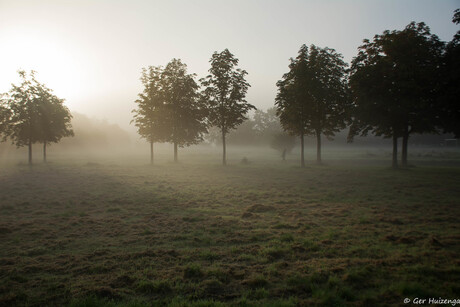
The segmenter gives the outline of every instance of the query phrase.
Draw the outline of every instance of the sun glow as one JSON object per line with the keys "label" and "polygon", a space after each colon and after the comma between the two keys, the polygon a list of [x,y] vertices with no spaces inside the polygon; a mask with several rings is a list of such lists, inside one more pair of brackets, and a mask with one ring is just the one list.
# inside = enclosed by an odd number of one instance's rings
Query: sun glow
{"label": "sun glow", "polygon": [[2,45],[7,47],[2,50],[3,55],[1,60],[2,72],[0,75],[0,92],[7,92],[11,87],[11,83],[18,83],[19,80],[17,70],[23,70],[28,71],[33,70],[37,72],[37,78],[39,82],[44,83],[47,87],[51,88],[58,97],[66,99],[68,107],[72,107],[72,103],[78,96],[79,80],[83,77],[80,62],[74,55],[65,39],[43,33],[38,30],[26,29],[22,30],[16,28],[14,31],[4,31],[2,34]]}

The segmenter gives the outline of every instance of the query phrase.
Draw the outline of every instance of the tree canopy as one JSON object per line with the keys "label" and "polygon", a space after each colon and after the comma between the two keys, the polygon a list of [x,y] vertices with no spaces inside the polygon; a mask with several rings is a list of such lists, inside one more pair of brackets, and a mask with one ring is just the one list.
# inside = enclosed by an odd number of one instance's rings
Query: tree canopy
{"label": "tree canopy", "polygon": [[73,132],[71,128],[71,115],[69,111],[63,104],[64,100],[59,98],[53,94],[51,90],[44,85],[38,82],[33,70],[28,77],[26,71],[18,71],[22,81],[20,85],[12,85],[12,88],[6,96],[7,105],[3,109],[3,124],[6,136],[10,138],[17,147],[29,146],[29,163],[32,163],[32,144],[37,143],[44,143],[44,160],[46,160],[46,144],[59,142],[62,137],[73,136]]}
{"label": "tree canopy", "polygon": [[4,141],[6,139],[7,135],[8,122],[10,117],[10,110],[7,106],[7,100],[3,98],[1,93],[0,95],[0,141]]}
{"label": "tree canopy", "polygon": [[153,164],[153,142],[170,142],[174,144],[174,160],[177,161],[177,147],[189,146],[202,141],[203,134],[207,131],[205,119],[206,111],[202,104],[198,92],[198,86],[195,80],[195,74],[187,74],[187,66],[178,59],[174,59],[169,62],[165,68],[150,66],[142,71],[141,81],[144,86],[143,92],[138,95],[139,97],[136,101],[138,108],[133,110],[134,116],[132,121],[138,129],[138,133],[151,144],[151,161]]}
{"label": "tree canopy", "polygon": [[363,45],[359,47],[358,57],[353,58],[350,81],[351,89],[354,101],[354,122],[350,131],[350,136],[359,134],[364,135],[371,132],[377,135],[393,139],[393,166],[397,167],[397,141],[398,137],[403,137],[403,146],[402,157],[403,165],[407,165],[407,146],[409,135],[415,133],[436,132],[436,120],[435,116],[439,111],[436,105],[436,99],[439,90],[440,68],[440,62],[444,45],[436,35],[432,35],[429,28],[423,23],[412,22],[402,31],[386,31],[381,35],[375,35],[373,41],[365,40]]}
{"label": "tree canopy", "polygon": [[282,80],[277,82],[278,90],[275,102],[282,126],[287,132],[301,137],[301,165],[304,166],[303,140],[305,135],[317,135],[317,161],[321,162],[321,134],[330,137],[345,127],[349,114],[349,108],[347,92],[346,65],[341,55],[329,48],[320,48],[314,45],[309,47],[302,45],[296,58],[291,60],[288,73],[284,74]]}
{"label": "tree canopy", "polygon": [[147,68],[143,68],[140,79],[144,87],[143,92],[138,94],[138,98],[135,102],[137,105],[137,109],[133,110],[134,116],[131,122],[137,127],[139,135],[150,143],[165,141],[166,135],[163,125],[161,125],[161,108],[163,104],[161,93],[162,88],[160,83],[162,71],[161,66],[150,66]]}
{"label": "tree canopy", "polygon": [[246,115],[251,109],[256,109],[253,105],[249,104],[245,99],[247,91],[250,86],[245,79],[247,72],[237,67],[239,60],[227,49],[219,53],[215,51],[210,60],[211,66],[209,70],[209,75],[201,80],[201,84],[206,88],[203,91],[203,97],[208,113],[208,120],[210,125],[218,127],[221,131],[223,144],[223,164],[226,165],[226,147],[225,138],[228,133],[242,123],[247,118]]}
{"label": "tree canopy", "polygon": [[[443,81],[441,94],[439,98],[440,110],[440,120],[439,125],[445,132],[454,133],[457,138],[460,137],[460,105],[458,102],[460,95],[460,77],[459,73],[460,69],[460,29],[447,45],[443,60],[443,70],[442,68]],[[460,23],[460,9],[456,9],[454,13],[453,21],[456,25]]]}
{"label": "tree canopy", "polygon": [[173,59],[165,68],[163,72],[161,81],[163,89],[163,99],[164,115],[163,122],[167,133],[166,140],[174,144],[174,158],[177,162],[177,146],[181,147],[188,146],[199,143],[203,140],[203,134],[207,132],[207,128],[205,120],[206,116],[206,110],[203,104],[203,101],[199,99],[198,90],[198,86],[195,80],[195,74],[187,74],[187,66],[179,60]]}

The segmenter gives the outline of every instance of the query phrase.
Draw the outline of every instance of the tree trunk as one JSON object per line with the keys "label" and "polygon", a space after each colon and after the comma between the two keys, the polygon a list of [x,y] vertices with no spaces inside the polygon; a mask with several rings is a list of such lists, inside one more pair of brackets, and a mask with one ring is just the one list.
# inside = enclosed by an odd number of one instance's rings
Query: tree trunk
{"label": "tree trunk", "polygon": [[29,139],[28,148],[28,161],[29,165],[32,165],[32,143]]}
{"label": "tree trunk", "polygon": [[305,167],[304,154],[304,135],[302,132],[301,137],[301,167]]}
{"label": "tree trunk", "polygon": [[407,127],[403,135],[402,144],[402,165],[403,167],[407,167],[408,165],[408,145],[409,135]]}
{"label": "tree trunk", "polygon": [[150,144],[150,164],[153,165],[154,161],[154,156],[153,145],[153,141],[151,141]]}
{"label": "tree trunk", "polygon": [[46,163],[47,161],[46,153],[46,149],[47,145],[45,141],[44,143],[43,150],[43,162]]}
{"label": "tree trunk", "polygon": [[397,136],[395,135],[393,135],[393,145],[392,162],[392,167],[396,169],[397,168],[398,168],[397,154],[398,140]]}
{"label": "tree trunk", "polygon": [[222,136],[223,152],[223,157],[222,164],[225,165],[226,165],[226,135],[224,131],[222,131]]}
{"label": "tree trunk", "polygon": [[176,142],[174,142],[174,162],[178,162],[178,147]]}
{"label": "tree trunk", "polygon": [[317,142],[317,163],[320,164],[321,162],[321,132],[317,130],[316,132]]}

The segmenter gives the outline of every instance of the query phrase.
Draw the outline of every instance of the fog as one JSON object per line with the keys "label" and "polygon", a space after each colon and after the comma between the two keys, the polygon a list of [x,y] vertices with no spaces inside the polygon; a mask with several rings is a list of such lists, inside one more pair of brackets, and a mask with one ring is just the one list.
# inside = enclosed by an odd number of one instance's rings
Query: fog
{"label": "fog", "polygon": [[313,0],[193,0],[150,1],[86,0],[0,0],[0,306],[137,306],[200,307],[271,306],[365,306],[460,305],[460,188],[460,113],[458,101],[460,85],[460,12],[458,0],[317,1]]}
{"label": "fog", "polygon": [[9,91],[11,82],[17,82],[17,69],[36,70],[40,81],[55,91],[57,96],[66,99],[66,104],[71,111],[106,120],[128,130],[137,96],[143,89],[139,80],[142,68],[151,65],[165,65],[173,58],[178,58],[188,65],[189,73],[196,73],[198,79],[208,75],[210,57],[213,52],[228,48],[240,61],[240,66],[248,72],[248,82],[252,85],[247,94],[248,101],[258,108],[265,110],[273,106],[276,93],[276,83],[288,69],[289,59],[294,57],[302,44],[333,48],[344,55],[345,61],[350,63],[362,41],[386,30],[401,29],[411,21],[426,22],[443,41],[449,41],[457,30],[451,19],[458,2],[454,0],[442,1],[419,0],[403,1],[355,1],[351,4],[339,1],[236,1],[229,2],[204,0],[194,4],[184,1],[96,1],[66,2],[51,0],[37,2],[27,0],[15,1],[3,0],[0,4],[0,39],[7,48],[3,48],[0,60],[0,92]]}
{"label": "fog", "polygon": [[[77,161],[81,164],[95,162],[109,165],[114,163],[130,165],[144,165],[149,163],[149,144],[133,130],[126,130],[106,120],[101,120],[78,113],[73,113],[72,124],[75,136],[64,138],[58,143],[48,146],[48,162],[66,162]],[[286,156],[286,161],[281,160],[284,148],[274,148],[272,144],[273,139],[283,130],[270,131],[262,134],[252,128],[250,119],[228,134],[227,147],[229,164],[238,165],[244,165],[247,158],[248,164],[263,165],[274,162],[282,164],[297,165],[300,159],[300,143],[299,138],[285,134],[283,138],[293,138],[293,148]],[[322,137],[324,163],[329,164],[372,163],[383,165],[390,163],[392,146],[391,140],[371,135],[364,137],[355,137],[352,142],[347,142],[348,128],[340,132],[330,139]],[[451,158],[460,153],[460,147],[452,134],[429,134],[419,135],[415,134],[411,137],[409,145],[411,158],[420,163],[425,164],[438,159],[437,164],[458,163]],[[179,148],[179,162],[183,164],[206,164],[217,165],[221,163],[222,145],[219,131],[211,127],[209,134],[203,135],[203,140],[200,144]],[[18,148],[8,142],[2,142],[0,146],[1,164],[27,163],[27,147]],[[155,164],[166,165],[173,163],[173,145],[169,143],[154,143]],[[305,139],[305,153],[306,159],[311,164],[315,164],[316,146],[316,138],[308,135]],[[33,159],[35,163],[42,163],[43,144],[34,144],[33,149]]]}

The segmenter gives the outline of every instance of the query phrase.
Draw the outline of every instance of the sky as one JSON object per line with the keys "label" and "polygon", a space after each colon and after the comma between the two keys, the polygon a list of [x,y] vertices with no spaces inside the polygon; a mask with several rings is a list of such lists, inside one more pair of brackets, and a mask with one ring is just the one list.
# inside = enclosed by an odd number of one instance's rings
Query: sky
{"label": "sky", "polygon": [[289,59],[296,56],[301,44],[333,48],[349,63],[355,55],[363,40],[387,30],[401,30],[412,21],[424,22],[444,41],[450,41],[458,28],[451,20],[455,9],[460,8],[460,0],[325,0],[321,1],[305,0],[171,0],[167,1],[137,0],[0,0],[0,93],[8,91],[13,83],[18,83],[17,70],[36,70],[38,80],[51,88],[58,97],[65,99],[70,110],[115,123],[126,129],[134,129],[130,123],[137,96],[142,90],[140,76],[142,67],[164,65],[174,58],[179,58],[188,65],[188,73],[197,73],[197,79],[207,76],[210,56],[227,48],[239,59],[239,67],[248,72],[247,80],[251,85],[247,95],[248,102],[263,110],[273,106],[277,90],[276,83],[288,71]]}

